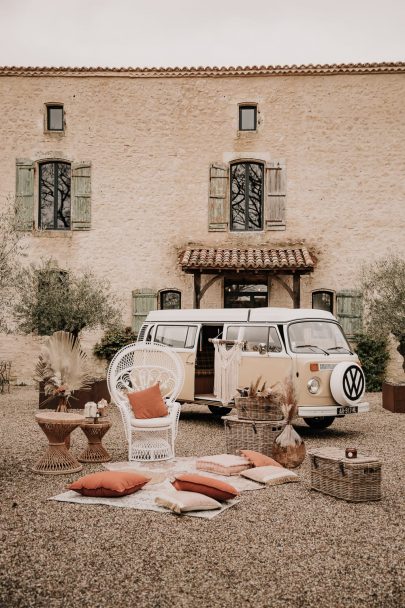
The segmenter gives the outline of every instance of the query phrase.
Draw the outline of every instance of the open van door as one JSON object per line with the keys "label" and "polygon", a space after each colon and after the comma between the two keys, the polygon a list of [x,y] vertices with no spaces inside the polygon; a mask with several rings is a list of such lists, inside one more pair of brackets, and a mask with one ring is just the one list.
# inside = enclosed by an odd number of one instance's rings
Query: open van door
{"label": "open van door", "polygon": [[201,324],[189,323],[186,324],[162,323],[157,322],[155,328],[152,338],[155,342],[174,348],[182,360],[184,367],[185,377],[183,387],[178,397],[179,400],[194,401],[195,377],[195,368],[197,347],[201,326]]}
{"label": "open van door", "polygon": [[276,325],[269,325],[249,323],[250,324],[231,324],[227,325],[224,332],[227,340],[237,340],[245,342],[241,358],[238,387],[248,387],[261,376],[261,385],[266,381],[266,386],[270,387],[291,374],[292,370],[292,358],[286,351]]}

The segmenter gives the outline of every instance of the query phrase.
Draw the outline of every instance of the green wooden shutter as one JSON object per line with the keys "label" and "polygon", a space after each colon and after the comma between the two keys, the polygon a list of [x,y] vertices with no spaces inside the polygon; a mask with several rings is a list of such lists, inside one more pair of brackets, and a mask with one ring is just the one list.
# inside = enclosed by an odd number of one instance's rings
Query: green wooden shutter
{"label": "green wooden shutter", "polygon": [[16,226],[18,230],[32,230],[34,226],[34,166],[33,162],[27,159],[16,159],[16,200],[15,204],[16,220]]}
{"label": "green wooden shutter", "polygon": [[267,180],[267,193],[265,205],[265,230],[280,231],[286,229],[286,170],[284,161],[279,161],[273,161],[268,164],[266,168]]}
{"label": "green wooden shutter", "polygon": [[362,300],[362,296],[361,292],[354,290],[342,290],[336,294],[336,316],[342,326],[346,336],[351,337],[362,331],[362,315],[363,311]]}
{"label": "green wooden shutter", "polygon": [[229,171],[227,166],[219,163],[210,164],[209,206],[208,211],[209,227],[209,231],[227,231],[229,222],[228,187],[228,175]]}
{"label": "green wooden shutter", "polygon": [[83,162],[81,163],[72,163],[72,191],[71,206],[72,230],[89,230],[91,227],[91,162]]}
{"label": "green wooden shutter", "polygon": [[132,322],[133,331],[138,334],[143,323],[148,313],[152,310],[157,310],[157,292],[149,289],[137,289],[132,292],[133,305]]}

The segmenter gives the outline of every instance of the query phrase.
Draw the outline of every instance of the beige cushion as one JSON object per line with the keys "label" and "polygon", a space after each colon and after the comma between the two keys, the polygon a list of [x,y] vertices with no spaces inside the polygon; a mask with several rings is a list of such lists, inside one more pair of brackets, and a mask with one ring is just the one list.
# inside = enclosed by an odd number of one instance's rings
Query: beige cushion
{"label": "beige cushion", "polygon": [[196,465],[196,469],[212,472],[217,474],[230,476],[231,475],[238,475],[243,471],[250,468],[252,466],[248,459],[244,457],[230,454],[218,454],[220,455],[206,456],[202,457],[197,460]]}
{"label": "beige cushion", "polygon": [[296,482],[300,481],[297,474],[287,469],[277,466],[264,466],[260,467],[255,467],[241,473],[245,477],[254,481],[266,484],[267,485],[274,485],[292,482]]}
{"label": "beige cushion", "polygon": [[168,427],[172,425],[173,420],[171,415],[162,417],[145,419],[139,419],[132,416],[131,419],[131,426],[139,428],[146,428],[144,427],[153,428]]}
{"label": "beige cushion", "polygon": [[159,495],[155,499],[155,503],[160,506],[164,507],[178,514],[185,512],[193,511],[212,510],[220,508],[222,506],[219,502],[208,496],[194,492],[184,491],[174,491],[172,492],[166,492]]}

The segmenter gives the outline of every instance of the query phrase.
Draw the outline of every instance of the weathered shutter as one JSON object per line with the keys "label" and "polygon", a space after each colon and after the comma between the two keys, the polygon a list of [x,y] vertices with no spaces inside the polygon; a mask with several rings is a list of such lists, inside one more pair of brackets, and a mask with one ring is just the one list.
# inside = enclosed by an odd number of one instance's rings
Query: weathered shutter
{"label": "weathered shutter", "polygon": [[157,310],[157,292],[147,289],[137,289],[132,292],[133,306],[132,323],[133,331],[138,334],[144,321],[145,321],[147,314],[152,310]]}
{"label": "weathered shutter", "polygon": [[25,159],[17,159],[16,164],[16,200],[15,204],[16,220],[16,228],[19,230],[32,230],[34,226],[34,165],[32,161]]}
{"label": "weathered shutter", "polygon": [[362,301],[362,296],[361,292],[354,290],[342,290],[336,294],[336,315],[347,337],[352,337],[356,334],[362,331],[362,314],[363,310]]}
{"label": "weathered shutter", "polygon": [[265,208],[265,230],[286,230],[286,170],[284,161],[273,161],[268,164],[266,168],[267,180],[267,194]]}
{"label": "weathered shutter", "polygon": [[209,208],[208,211],[209,227],[209,231],[227,231],[229,222],[228,189],[228,175],[229,171],[227,166],[219,163],[210,164]]}
{"label": "weathered shutter", "polygon": [[91,163],[86,162],[71,164],[72,172],[71,207],[72,230],[89,230],[91,226]]}

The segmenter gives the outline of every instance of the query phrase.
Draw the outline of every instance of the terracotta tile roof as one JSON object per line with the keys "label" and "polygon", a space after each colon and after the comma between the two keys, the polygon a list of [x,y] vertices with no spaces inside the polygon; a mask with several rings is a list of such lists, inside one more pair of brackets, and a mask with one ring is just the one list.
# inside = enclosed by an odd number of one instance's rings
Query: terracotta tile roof
{"label": "terracotta tile roof", "polygon": [[289,248],[269,248],[242,249],[234,248],[230,249],[218,248],[188,248],[180,254],[180,264],[183,271],[189,272],[193,270],[270,270],[295,270],[312,271],[315,263],[308,250],[304,247]]}
{"label": "terracotta tile roof", "polygon": [[8,67],[0,67],[0,76],[91,76],[104,76],[142,78],[171,77],[208,77],[247,76],[322,75],[347,74],[405,73],[405,62],[382,62],[376,63],[321,64],[272,66],[202,67],[169,67],[165,68],[159,67],[143,68],[119,67],[20,67],[16,66]]}

